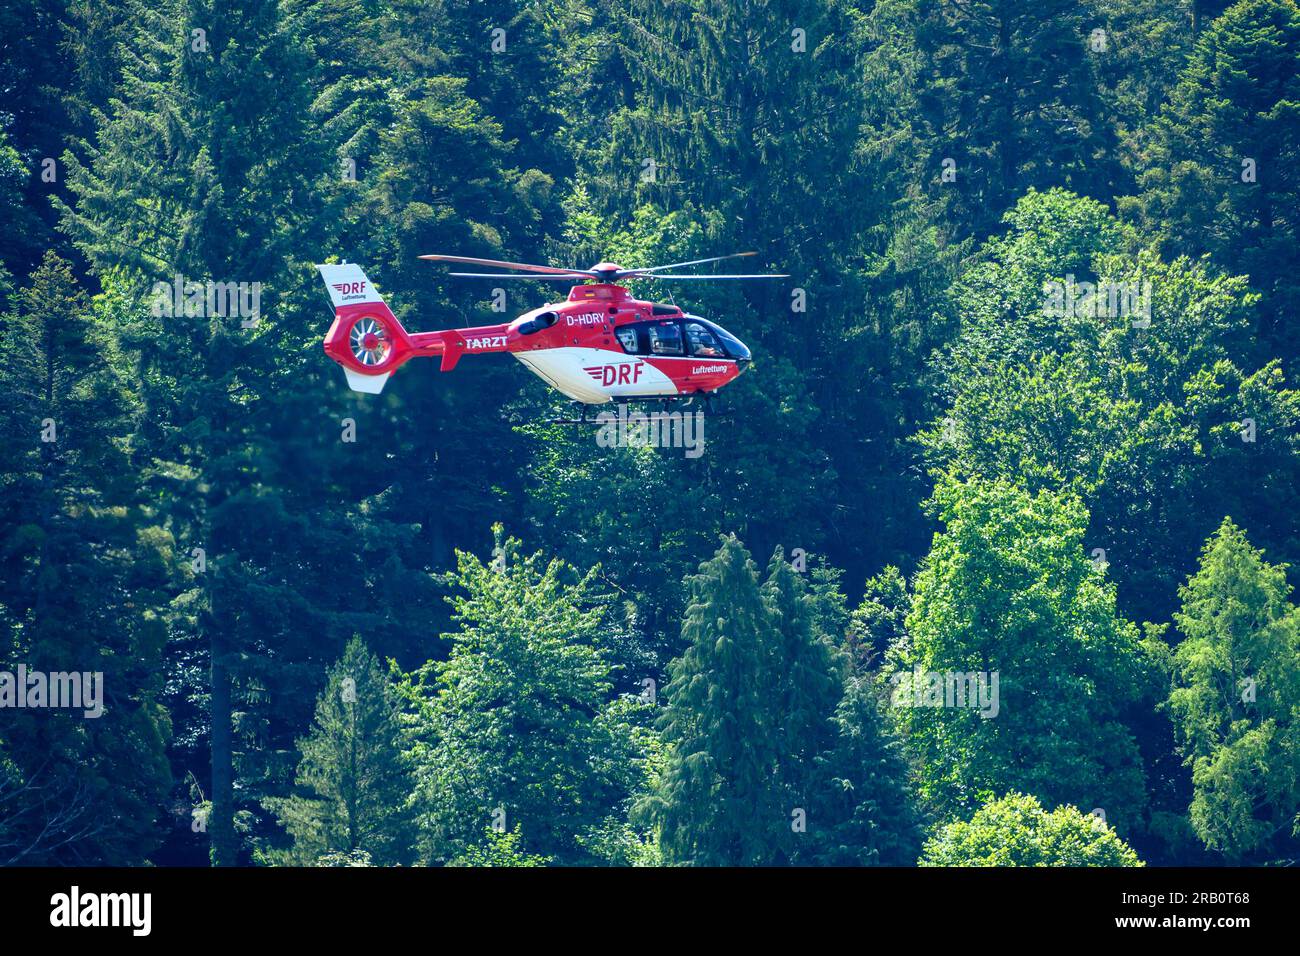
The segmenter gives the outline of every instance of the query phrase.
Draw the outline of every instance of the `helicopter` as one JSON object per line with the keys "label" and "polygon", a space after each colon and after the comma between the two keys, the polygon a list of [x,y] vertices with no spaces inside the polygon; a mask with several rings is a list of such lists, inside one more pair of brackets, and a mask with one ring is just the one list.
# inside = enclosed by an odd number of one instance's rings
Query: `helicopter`
{"label": "helicopter", "polygon": [[547,303],[503,324],[407,333],[358,264],[317,264],[335,310],[335,318],[323,342],[325,353],[343,367],[349,387],[358,392],[379,394],[394,371],[416,356],[439,356],[441,371],[452,371],[463,356],[507,351],[558,392],[581,404],[585,423],[587,407],[613,402],[709,399],[748,368],[752,353],[742,341],[717,324],[672,305],[634,299],[620,281],[645,278],[666,281],[713,281],[786,278],[784,274],[735,275],[667,273],[671,270],[755,255],[746,252],[630,270],[607,261],[582,269],[437,254],[418,257],[426,260],[492,267],[511,271],[492,273],[448,273],[456,277],[482,279],[527,279],[576,282],[565,301]]}

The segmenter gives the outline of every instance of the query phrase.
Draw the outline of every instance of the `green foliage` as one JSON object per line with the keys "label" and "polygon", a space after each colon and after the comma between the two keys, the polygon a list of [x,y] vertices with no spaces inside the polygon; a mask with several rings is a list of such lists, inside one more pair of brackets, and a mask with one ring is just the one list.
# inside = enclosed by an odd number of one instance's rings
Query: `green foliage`
{"label": "green foliage", "polygon": [[814,851],[799,860],[807,864],[840,866],[861,865],[909,866],[916,860],[921,833],[908,782],[908,769],[902,752],[881,715],[879,700],[868,679],[850,681],[831,721],[836,735],[828,750],[816,757],[818,778],[812,817],[817,828]]}
{"label": "green foliage", "polygon": [[843,693],[842,662],[834,651],[817,617],[818,603],[779,547],[771,557],[762,589],[775,639],[771,649],[775,680],[770,683],[775,695],[767,703],[783,716],[769,731],[777,748],[776,776],[789,788],[795,806],[812,797],[812,770],[816,756],[829,746],[833,732],[830,717]]}
{"label": "green foliage", "polygon": [[1103,821],[1068,804],[1049,812],[1032,796],[1010,792],[1006,797],[990,801],[979,808],[969,822],[957,821],[946,825],[926,843],[919,866],[1052,866],[1135,867],[1144,865],[1135,852]]}
{"label": "green foliage", "polygon": [[878,664],[890,646],[902,641],[905,634],[905,623],[910,604],[910,595],[906,579],[898,569],[891,565],[864,581],[862,601],[852,613],[846,636],[855,667],[859,670],[865,670]]}
{"label": "green foliage", "polygon": [[522,848],[522,837],[518,824],[514,829],[508,832],[487,828],[485,842],[471,846],[460,856],[449,864],[455,866],[484,867],[540,867],[548,865],[550,858],[526,853]]}
{"label": "green foliage", "polygon": [[[920,437],[931,463],[963,474],[1018,481],[1029,489],[1068,489],[1086,499],[1092,516],[1089,538],[1106,549],[1125,609],[1136,618],[1166,619],[1198,543],[1212,529],[1226,504],[1253,521],[1291,508],[1299,461],[1294,428],[1300,424],[1300,400],[1277,366],[1248,371],[1249,326],[1256,299],[1242,278],[1223,277],[1202,263],[1179,259],[1169,264],[1135,245],[1135,237],[1098,203],[1059,191],[1026,194],[1006,217],[1007,232],[987,242],[983,258],[953,288],[953,306],[963,317],[963,333],[943,361],[947,412]],[[1149,283],[1151,309],[1112,315],[1110,296],[1072,303],[1063,284],[1072,275],[1075,282]],[[1239,432],[1248,417],[1263,437],[1247,443]],[[1274,542],[1291,547],[1293,535]]]}
{"label": "green foliage", "polygon": [[[1086,41],[1107,108],[1117,114],[1116,125],[1126,164],[1131,162],[1136,139],[1140,137],[1176,82],[1195,38],[1193,23],[1196,16],[1194,8],[1204,6],[1204,0],[1186,3],[1181,0],[1096,0],[1094,6],[1101,19],[1088,33]],[[1223,0],[1210,0],[1214,4],[1225,5]],[[1093,32],[1098,29],[1104,32],[1099,37]]]}
{"label": "green foliage", "polygon": [[[7,223],[14,223],[24,211],[21,193],[24,177],[21,156],[11,144],[7,132],[0,126],[0,212]],[[3,265],[15,258],[14,253],[0,247],[0,306],[5,303],[11,290],[8,272]],[[11,228],[8,232],[12,235],[20,234],[19,230]]]}
{"label": "green foliage", "polygon": [[663,689],[668,702],[657,724],[671,751],[658,790],[644,802],[642,812],[657,825],[666,861],[702,865],[750,865],[773,862],[779,849],[790,846],[789,819],[795,805],[788,805],[776,769],[783,753],[775,738],[780,720],[776,644],[780,638],[761,592],[756,568],[739,541],[729,536],[713,558],[690,579],[690,599],[682,629],[687,651],[669,665],[670,682]]}
{"label": "green foliage", "polygon": [[1300,610],[1288,601],[1289,590],[1283,568],[1269,564],[1231,521],[1227,518],[1203,548],[1199,570],[1181,590],[1182,609],[1174,618],[1183,637],[1173,656],[1174,683],[1167,701],[1187,763],[1193,767],[1194,794],[1190,811],[1193,826],[1207,847],[1235,860],[1278,852],[1278,835],[1288,836],[1300,808]]}
{"label": "green foliage", "polygon": [[874,30],[886,35],[900,62],[892,72],[903,89],[911,128],[904,134],[913,149],[911,167],[932,198],[946,207],[948,221],[981,239],[995,228],[998,216],[1027,187],[1065,186],[1081,193],[1102,192],[1114,174],[1115,129],[1105,120],[1104,105],[1094,78],[1096,57],[1090,56],[1085,40],[1097,23],[1091,5],[1059,0],[1031,6],[1012,0],[983,0],[960,4],[913,0],[888,0],[872,12]]}
{"label": "green foliage", "polygon": [[[364,597],[387,588],[428,598],[429,580],[410,562],[410,522],[366,501],[386,487],[355,481],[332,445],[342,415],[323,416],[319,380],[301,345],[316,335],[321,313],[303,288],[336,227],[329,217],[335,196],[320,181],[326,172],[326,135],[310,118],[315,73],[293,22],[270,0],[239,0],[154,7],[127,0],[130,24],[118,94],[96,116],[96,129],[64,157],[71,198],[60,204],[65,232],[104,281],[148,423],[135,430],[130,475],[169,542],[176,577],[158,601],[175,638],[171,705],[188,745],[180,758],[189,771],[211,772],[210,852],[218,864],[236,864],[280,837],[261,800],[287,795],[293,775],[292,745],[311,717],[320,667],[338,656],[349,637],[385,619],[384,640],[402,646],[412,617],[427,630],[418,599],[402,603],[395,612]],[[259,315],[178,314],[155,283],[170,291],[178,281],[258,284]],[[196,547],[204,556],[204,570],[186,574]]]}
{"label": "green foliage", "polygon": [[777,549],[761,587],[755,567],[740,542],[733,535],[690,581],[692,597],[682,629],[688,650],[670,665],[666,705],[658,723],[669,754],[653,791],[638,805],[638,817],[655,823],[665,862],[698,865],[745,865],[790,863],[899,864],[914,858],[915,830],[902,760],[882,727],[874,699],[856,687],[845,693],[842,662],[818,624],[817,600]]}
{"label": "green foliage", "polygon": [[1241,0],[1225,9],[1200,35],[1178,81],[1150,131],[1150,144],[1141,157],[1140,195],[1128,203],[1162,244],[1175,252],[1197,256],[1208,253],[1226,272],[1245,274],[1265,297],[1258,323],[1264,353],[1295,361],[1300,343],[1290,318],[1300,303],[1300,287],[1293,268],[1299,254],[1297,227],[1289,213],[1300,203],[1300,188],[1291,172],[1300,161],[1300,145],[1294,133],[1300,118],[1300,10],[1293,0]]}
{"label": "green foliage", "polygon": [[318,858],[316,865],[326,867],[368,867],[373,865],[369,854],[363,850],[355,850],[350,852],[334,851],[325,854]]}
{"label": "green foliage", "polygon": [[458,571],[447,580],[459,591],[452,599],[457,630],[443,636],[453,646],[446,661],[431,661],[406,680],[406,694],[417,707],[411,730],[416,738],[417,786],[415,798],[423,833],[423,854],[427,862],[455,860],[478,842],[484,827],[500,822],[522,827],[524,850],[566,864],[594,861],[580,836],[605,826],[637,787],[645,744],[626,705],[610,703],[614,677],[606,653],[597,646],[605,609],[592,601],[596,571],[580,576],[558,559],[543,563],[541,555],[522,556],[518,540],[505,538],[498,525],[493,559],[486,564],[467,552],[458,553]]}
{"label": "green foliage", "polygon": [[318,699],[313,728],[298,745],[302,755],[296,774],[297,793],[272,805],[294,842],[285,861],[308,866],[333,854],[351,858],[361,853],[376,865],[409,864],[413,847],[411,815],[407,808],[410,777],[396,701],[385,674],[360,639],[353,639],[328,674],[326,685]]}
{"label": "green foliage", "polygon": [[158,667],[167,634],[149,597],[169,576],[152,561],[147,538],[148,515],[130,474],[131,435],[139,428],[137,400],[123,375],[112,313],[89,301],[67,261],[50,251],[15,298],[15,309],[0,315],[0,587],[0,669],[12,674],[20,664],[32,671],[94,674],[101,713],[87,717],[84,709],[16,709],[8,699],[0,728],[0,802],[5,820],[0,827],[0,865],[141,865],[161,842],[154,815],[172,782],[166,752],[172,724],[162,704],[163,674]]}
{"label": "green foliage", "polygon": [[[892,715],[916,761],[921,796],[943,821],[961,817],[991,795],[1017,789],[1048,802],[1104,807],[1122,829],[1138,824],[1146,799],[1143,767],[1133,735],[1123,722],[1126,706],[1137,698],[1148,670],[1136,627],[1116,614],[1114,588],[1084,550],[1087,510],[1074,495],[1044,491],[1032,495],[1003,481],[947,479],[935,489],[935,515],[944,523],[917,575],[911,609],[906,618],[907,639],[891,649]],[[976,705],[929,697],[931,674],[986,675],[988,694],[997,676],[997,696]],[[925,691],[920,707],[915,694]]]}
{"label": "green foliage", "polygon": [[[1300,563],[1300,411],[1295,230],[1300,18],[1295,0],[1091,0],[1081,3],[795,0],[545,0],[426,3],[421,0],[12,0],[0,21],[0,664],[104,670],[110,703],[101,719],[5,710],[0,749],[0,863],[587,864],[912,862],[919,840],[910,779],[942,825],[1009,791],[1106,812],[1152,863],[1269,862],[1296,858],[1295,615],[1284,580]],[[410,368],[380,397],[349,393],[317,345],[330,319],[312,262],[360,261],[410,330],[496,323],[565,293],[541,282],[508,282],[505,314],[479,284],[447,279],[416,256],[434,251],[586,266],[602,258],[636,267],[751,250],[734,270],[790,273],[787,279],[747,283],[640,281],[632,291],[719,321],[753,347],[754,365],[723,394],[729,417],[709,416],[704,455],[597,446],[588,434],[538,422],[561,401],[502,355],[464,363],[451,375]],[[1000,672],[999,716],[952,708],[876,708],[894,668]],[[166,314],[150,291],[177,278],[260,284],[260,317]],[[1063,283],[1134,283],[1141,313],[1118,312],[1106,294],[1064,307]],[[373,695],[348,705],[319,679],[356,664]],[[501,537],[492,560],[467,555],[491,522],[522,529],[529,548]],[[760,580],[739,541],[774,559]],[[1255,702],[1233,697],[1245,670],[1257,681]],[[1149,678],[1153,660],[1173,675],[1173,693]]]}

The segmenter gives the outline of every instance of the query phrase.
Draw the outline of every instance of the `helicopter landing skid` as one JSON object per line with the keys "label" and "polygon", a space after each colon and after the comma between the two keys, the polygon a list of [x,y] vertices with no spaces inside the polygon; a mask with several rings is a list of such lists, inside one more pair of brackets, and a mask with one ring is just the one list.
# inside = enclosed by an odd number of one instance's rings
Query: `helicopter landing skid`
{"label": "helicopter landing skid", "polygon": [[[611,403],[619,410],[612,413],[619,418],[624,417],[622,411],[625,407],[629,409],[638,404],[669,406],[669,411],[679,411],[689,414],[699,412],[706,413],[711,418],[731,418],[730,413],[715,412],[715,397],[709,393],[697,393],[686,396],[679,395],[656,397],[630,398]],[[588,410],[597,407],[583,403],[576,403],[581,409],[579,418],[551,419],[548,424],[596,425],[600,426],[608,423],[610,418],[601,416],[611,414],[607,407],[600,413],[589,416]]]}

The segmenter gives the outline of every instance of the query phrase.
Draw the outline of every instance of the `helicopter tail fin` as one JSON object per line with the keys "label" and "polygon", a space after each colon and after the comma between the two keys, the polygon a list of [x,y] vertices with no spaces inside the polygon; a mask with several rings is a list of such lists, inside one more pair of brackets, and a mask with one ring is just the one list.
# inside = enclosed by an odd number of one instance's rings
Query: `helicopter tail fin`
{"label": "helicopter tail fin", "polygon": [[335,312],[335,319],[323,342],[325,352],[344,369],[349,387],[358,392],[379,395],[393,371],[412,355],[411,339],[358,264],[316,265],[327,287]]}

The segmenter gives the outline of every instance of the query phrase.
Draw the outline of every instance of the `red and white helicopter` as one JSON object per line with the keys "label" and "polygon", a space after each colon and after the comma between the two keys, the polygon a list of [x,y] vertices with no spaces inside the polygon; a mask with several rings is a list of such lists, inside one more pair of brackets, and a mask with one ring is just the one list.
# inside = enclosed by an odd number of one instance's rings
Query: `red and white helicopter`
{"label": "red and white helicopter", "polygon": [[515,273],[449,273],[459,277],[584,282],[573,286],[566,301],[543,305],[504,324],[408,334],[359,266],[354,264],[317,265],[335,308],[335,319],[323,343],[326,354],[343,367],[351,389],[377,395],[392,373],[409,359],[419,356],[441,356],[441,371],[451,371],[463,355],[507,351],[558,391],[584,405],[711,395],[741,374],[751,359],[750,349],[722,327],[675,306],[634,299],[618,281],[643,277],[666,281],[733,280],[787,277],[783,275],[680,275],[661,271],[754,255],[749,252],[633,270],[606,261],[586,269],[570,269],[459,256],[427,255],[422,259],[496,267]]}

